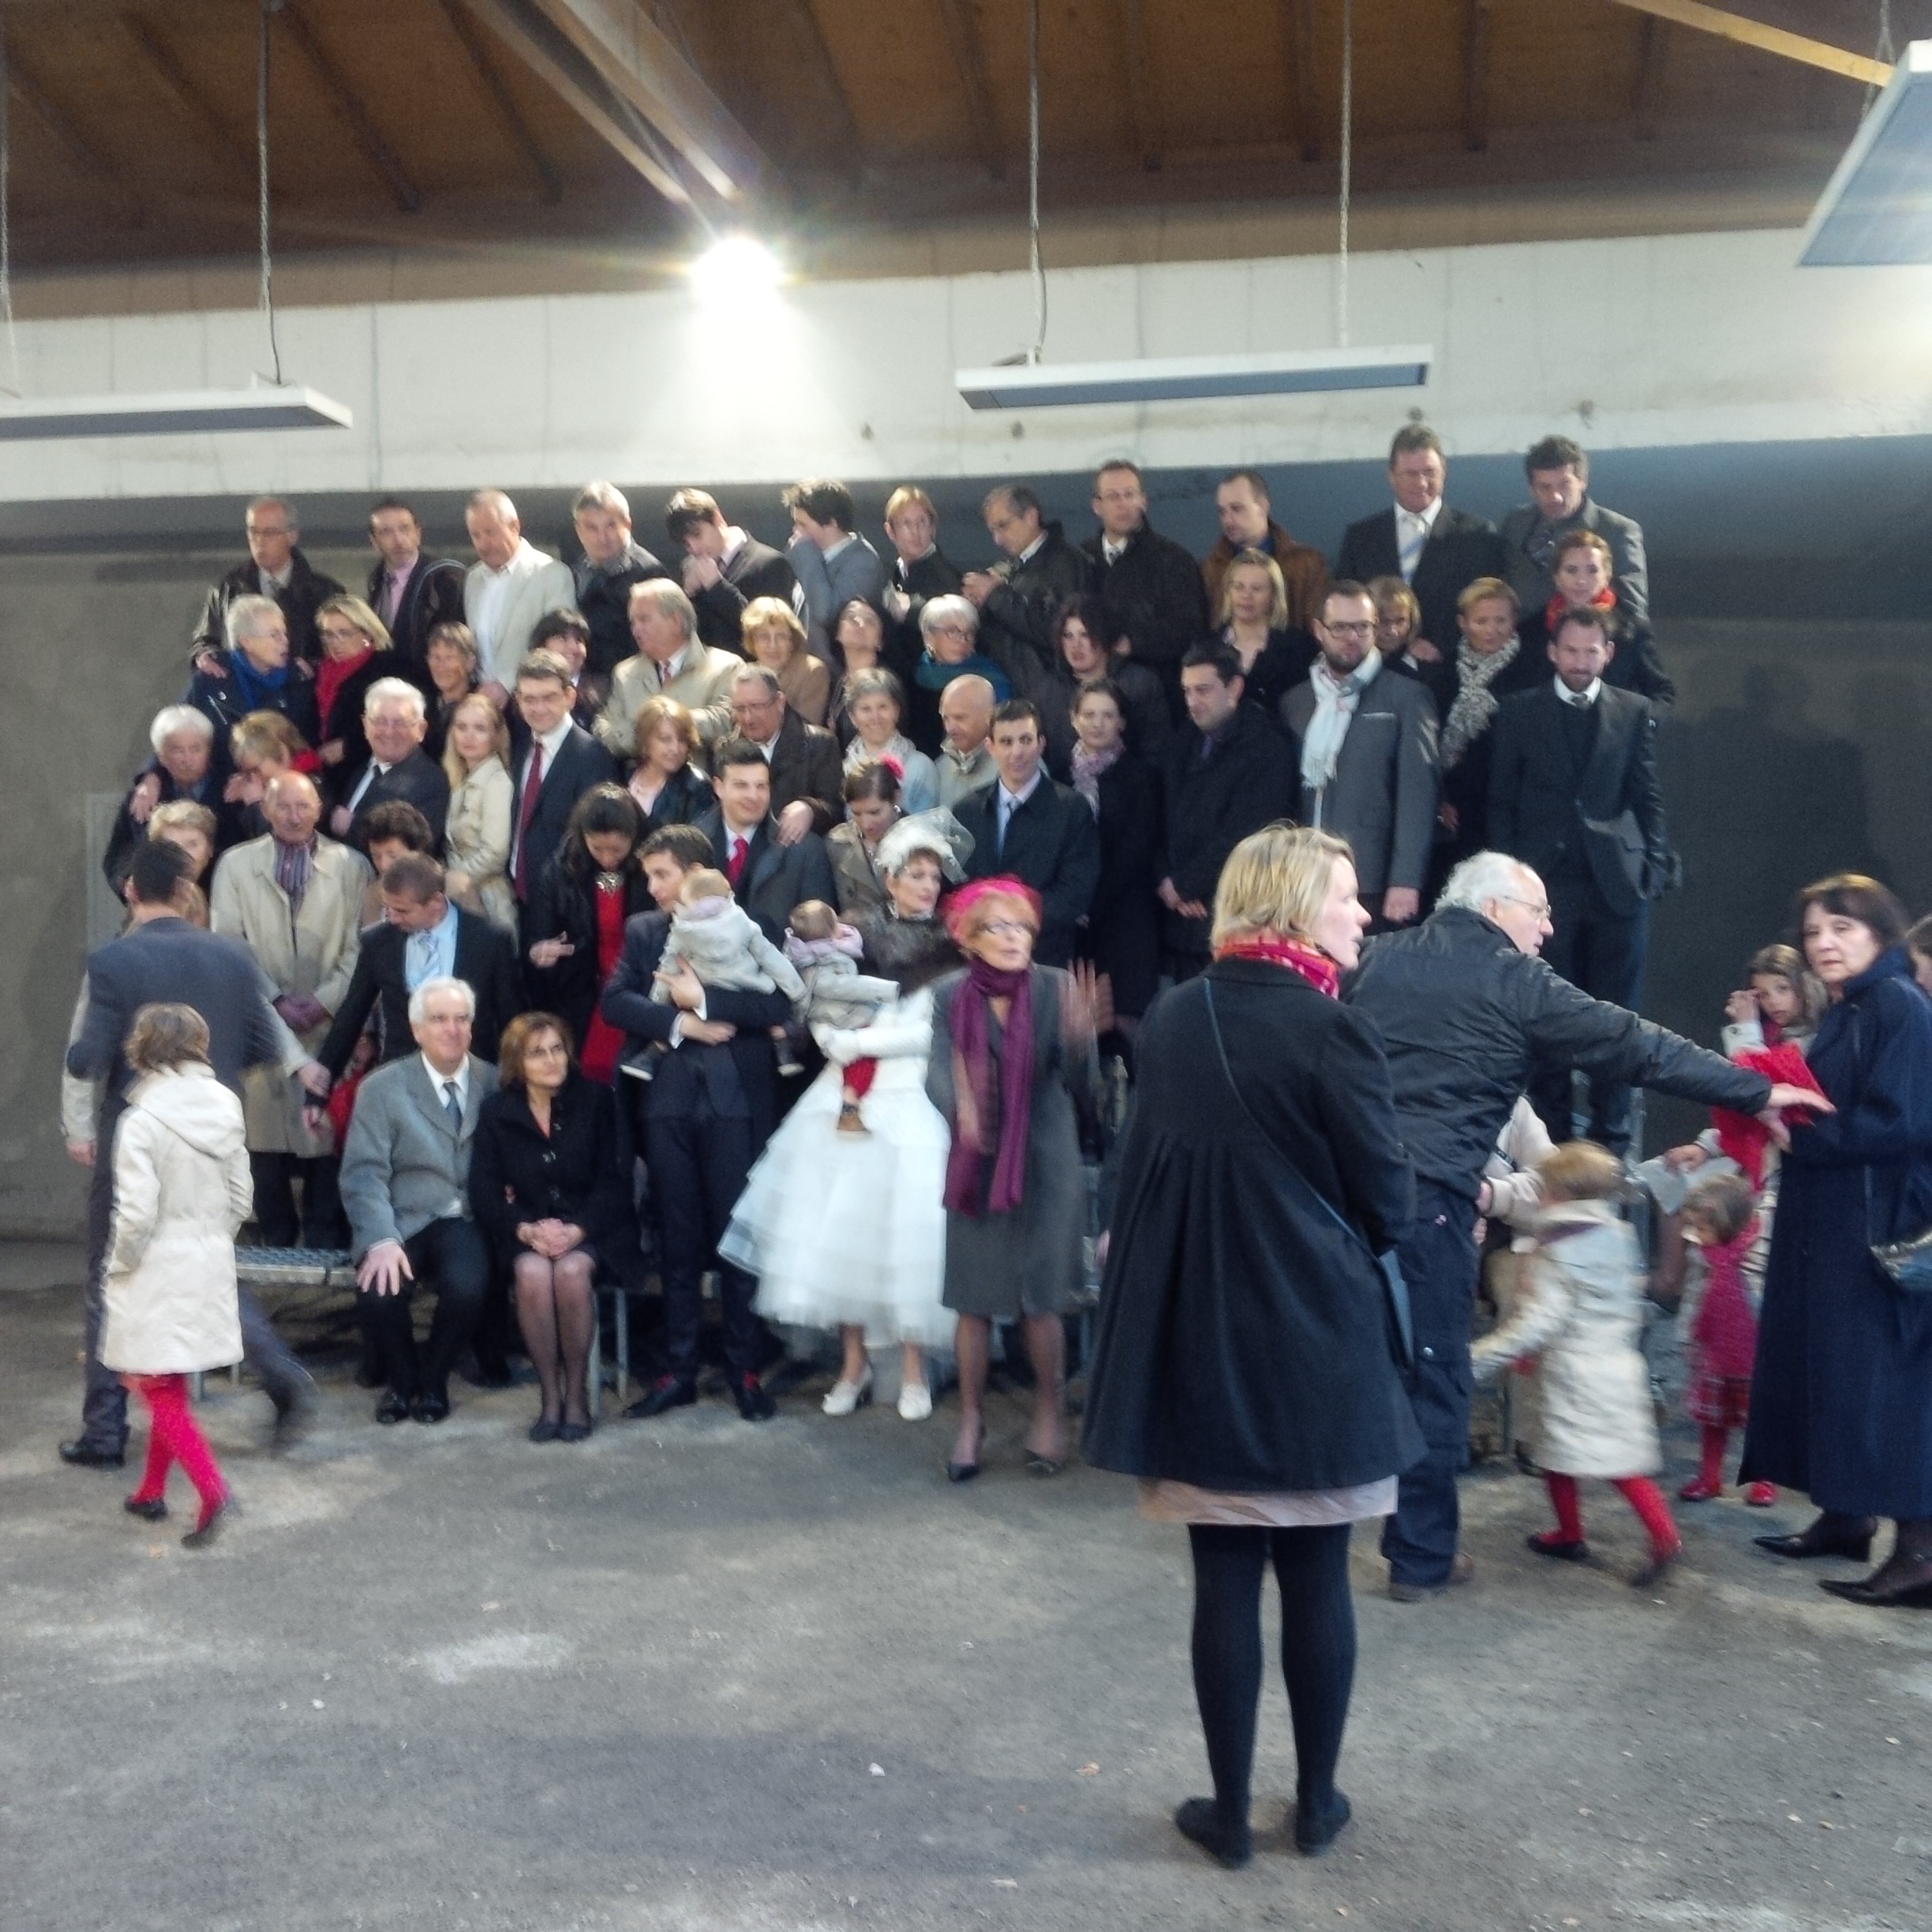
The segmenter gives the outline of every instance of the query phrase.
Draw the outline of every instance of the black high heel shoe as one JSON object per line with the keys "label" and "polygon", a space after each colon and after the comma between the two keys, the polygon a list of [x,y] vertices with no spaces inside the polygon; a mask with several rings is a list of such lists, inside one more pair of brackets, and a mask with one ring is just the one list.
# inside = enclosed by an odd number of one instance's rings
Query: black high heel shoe
{"label": "black high heel shoe", "polygon": [[1821,1578],[1820,1587],[1844,1600],[1871,1608],[1932,1608],[1932,1559],[1908,1558],[1902,1560],[1895,1556],[1870,1576],[1854,1582]]}
{"label": "black high heel shoe", "polygon": [[975,1437],[974,1460],[969,1462],[949,1460],[945,1466],[946,1478],[950,1484],[962,1484],[976,1478],[981,1471],[978,1455],[983,1447],[984,1428],[983,1424]]}
{"label": "black high heel shoe", "polygon": [[1830,1512],[1823,1512],[1803,1532],[1788,1534],[1759,1536],[1753,1539],[1756,1544],[1773,1554],[1793,1560],[1837,1556],[1856,1561],[1868,1561],[1877,1522],[1873,1518],[1834,1518]]}

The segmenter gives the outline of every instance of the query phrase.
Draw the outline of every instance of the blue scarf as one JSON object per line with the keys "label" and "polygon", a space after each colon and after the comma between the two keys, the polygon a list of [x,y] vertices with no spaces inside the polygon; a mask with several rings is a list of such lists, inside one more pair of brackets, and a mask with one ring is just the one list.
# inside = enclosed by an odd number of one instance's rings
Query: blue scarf
{"label": "blue scarf", "polygon": [[277,701],[286,688],[291,669],[286,662],[273,672],[263,671],[253,665],[242,650],[236,648],[229,652],[228,670],[246,711],[280,709]]}

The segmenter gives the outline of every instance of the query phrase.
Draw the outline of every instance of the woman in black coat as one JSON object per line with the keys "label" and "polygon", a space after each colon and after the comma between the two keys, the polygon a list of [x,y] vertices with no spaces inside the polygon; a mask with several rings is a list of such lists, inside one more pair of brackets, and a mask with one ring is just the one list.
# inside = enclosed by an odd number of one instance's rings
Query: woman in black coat
{"label": "woman in black coat", "polygon": [[1393,1510],[1398,1475],[1424,1447],[1398,1374],[1387,1292],[1372,1256],[1393,1248],[1412,1214],[1414,1182],[1395,1120],[1389,1074],[1375,1028],[1334,996],[1368,923],[1346,844],[1322,833],[1276,825],[1241,841],[1219,880],[1211,968],[1155,1002],[1140,1033],[1136,1107],[1125,1136],[1086,1413],[1084,1450],[1090,1462],[1140,1477],[1142,1514],[1189,1526],[1196,1580],[1192,1661],[1215,1796],[1188,1799],[1175,1814],[1178,1828],[1228,1866],[1247,1862],[1250,1777],[1261,1674],[1259,1593],[1271,1562],[1282,1595],[1282,1653],[1298,1757],[1294,1837],[1305,1854],[1324,1852],[1350,1814],[1334,1777],[1352,1684],[1356,1642],[1347,1571],[1350,1525]]}
{"label": "woman in black coat", "polygon": [[1741,1481],[1765,1481],[1807,1492],[1822,1512],[1803,1533],[1757,1540],[1779,1556],[1866,1557],[1878,1517],[1894,1518],[1898,1534],[1890,1560],[1863,1582],[1825,1581],[1823,1588],[1859,1603],[1932,1608],[1932,1295],[1903,1292],[1874,1261],[1870,1248],[1918,1236],[1932,1227],[1932,1004],[1913,980],[1903,909],[1891,893],[1870,878],[1843,874],[1807,888],[1800,897],[1805,958],[1832,998],[1808,1054],[1808,1067],[1837,1111],[1794,1121],[1784,1163],[1765,1281]]}
{"label": "woman in black coat", "polygon": [[1158,988],[1159,973],[1159,857],[1162,847],[1162,792],[1158,770],[1125,747],[1125,706],[1117,684],[1098,679],[1080,690],[1073,715],[1076,740],[1068,765],[1072,782],[1095,811],[1101,844],[1101,868],[1089,912],[1076,948],[1109,982],[1117,1030],[1129,1042]]}
{"label": "woman in black coat", "polygon": [[523,927],[533,990],[549,1009],[560,1015],[579,1043],[580,1068],[592,1080],[610,1084],[625,1040],[597,1012],[598,998],[622,956],[624,923],[636,913],[654,909],[638,853],[645,836],[642,814],[628,791],[612,782],[593,786],[578,802],[556,852],[541,871],[527,904]]}
{"label": "woman in black coat", "polygon": [[592,1432],[587,1365],[597,1316],[593,1281],[600,1271],[635,1287],[641,1258],[632,1207],[630,1155],[613,1094],[576,1071],[563,1022],[547,1013],[527,1013],[513,1020],[501,1036],[499,1088],[481,1102],[472,1147],[468,1185],[474,1215],[513,1279],[520,1327],[541,1390],[541,1413],[529,1433],[532,1442],[582,1441]]}
{"label": "woman in black coat", "polygon": [[1070,782],[1071,759],[1076,739],[1073,713],[1080,689],[1095,679],[1106,679],[1117,688],[1126,745],[1156,773],[1163,763],[1172,735],[1172,722],[1165,688],[1158,673],[1121,654],[1126,642],[1116,616],[1105,611],[1096,597],[1077,597],[1062,601],[1051,620],[1054,661],[1032,696],[1042,714],[1049,770],[1062,782]]}
{"label": "woman in black coat", "polygon": [[1566,608],[1593,607],[1606,612],[1615,653],[1604,674],[1604,683],[1647,698],[1662,714],[1674,700],[1676,691],[1663,665],[1649,624],[1626,611],[1615,597],[1613,556],[1606,541],[1593,530],[1580,528],[1568,531],[1557,545],[1550,569],[1557,590],[1541,612],[1524,612],[1522,632],[1524,652],[1537,665],[1547,664],[1547,650]]}

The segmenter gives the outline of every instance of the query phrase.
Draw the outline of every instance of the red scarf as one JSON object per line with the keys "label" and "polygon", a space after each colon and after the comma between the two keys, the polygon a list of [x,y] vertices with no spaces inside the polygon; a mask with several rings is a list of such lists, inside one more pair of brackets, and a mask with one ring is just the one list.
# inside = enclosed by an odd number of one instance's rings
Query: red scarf
{"label": "red scarf", "polygon": [[347,679],[361,668],[373,654],[373,648],[367,646],[347,659],[336,659],[325,655],[316,669],[316,697],[319,723],[326,728],[337,697]]}
{"label": "red scarf", "polygon": [[1339,969],[1327,955],[1305,942],[1288,938],[1268,939],[1253,936],[1224,941],[1215,951],[1215,959],[1234,958],[1257,960],[1289,968],[1327,998],[1339,998]]}
{"label": "red scarf", "polygon": [[[1560,619],[1571,609],[1581,607],[1573,605],[1559,592],[1549,599],[1544,612],[1546,631],[1553,639]],[[1613,589],[1607,587],[1590,599],[1587,608],[1607,611],[1616,608],[1617,600]]]}
{"label": "red scarf", "polygon": [[[1721,1151],[1738,1164],[1754,1190],[1762,1185],[1765,1153],[1772,1137],[1758,1117],[1713,1107],[1711,1114]],[[1763,1074],[1774,1082],[1792,1084],[1822,1091],[1797,1046],[1783,1042],[1760,1049],[1743,1050],[1732,1055],[1733,1063]],[[1807,1118],[1800,1110],[1792,1109],[1786,1114],[1787,1125]]]}

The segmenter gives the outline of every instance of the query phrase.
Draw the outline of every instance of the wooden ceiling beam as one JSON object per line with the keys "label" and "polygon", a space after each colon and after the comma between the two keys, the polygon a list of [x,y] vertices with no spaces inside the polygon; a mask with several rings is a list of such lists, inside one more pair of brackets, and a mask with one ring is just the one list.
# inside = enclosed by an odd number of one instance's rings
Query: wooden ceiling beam
{"label": "wooden ceiling beam", "polygon": [[937,0],[974,130],[975,144],[990,178],[997,182],[1005,180],[1005,159],[1001,148],[987,69],[971,0]]}
{"label": "wooden ceiling beam", "polygon": [[1463,146],[1468,152],[1483,152],[1488,146],[1487,88],[1491,18],[1490,0],[1465,0],[1463,47]]}
{"label": "wooden ceiling beam", "polygon": [[837,150],[832,170],[841,178],[855,182],[863,178],[864,162],[860,133],[848,94],[841,77],[811,0],[790,0],[789,8],[807,51],[807,62],[830,108]]}
{"label": "wooden ceiling beam", "polygon": [[1148,173],[1159,173],[1163,165],[1162,125],[1159,107],[1159,95],[1150,75],[1142,0],[1118,0],[1119,39],[1123,51],[1131,143],[1143,169]]}
{"label": "wooden ceiling beam", "polygon": [[1281,15],[1290,101],[1290,137],[1298,144],[1301,160],[1312,163],[1321,159],[1321,136],[1316,103],[1313,0],[1281,0]]}
{"label": "wooden ceiling beam", "polygon": [[375,125],[364,106],[316,40],[303,14],[286,0],[279,16],[284,30],[303,55],[367,163],[384,184],[401,212],[412,215],[420,211],[423,197],[397,155]]}
{"label": "wooden ceiling beam", "polygon": [[1889,80],[1893,70],[1886,63],[1694,0],[1610,0],[1608,3],[1717,36],[1731,42],[1827,70],[1869,86],[1882,87]]}
{"label": "wooden ceiling beam", "polygon": [[457,0],[439,0],[440,5],[481,86],[495,107],[502,126],[530,164],[539,182],[543,203],[553,206],[562,199],[563,185],[560,178],[521,113],[502,75],[492,58],[474,20]]}
{"label": "wooden ceiling beam", "polygon": [[78,169],[110,187],[130,221],[138,226],[147,218],[143,200],[125,171],[84,135],[66,110],[56,103],[29,67],[21,62],[16,47],[8,46],[6,70],[10,91],[37,118]]}
{"label": "wooden ceiling beam", "polygon": [[122,15],[121,24],[162,88],[202,139],[224,162],[253,172],[258,159],[255,150],[237,135],[198,91],[171,52],[141,15],[131,12]]}
{"label": "wooden ceiling beam", "polygon": [[1666,65],[1672,31],[1668,21],[1651,15],[1642,21],[1638,67],[1632,111],[1636,138],[1646,143],[1657,138],[1662,103]]}

